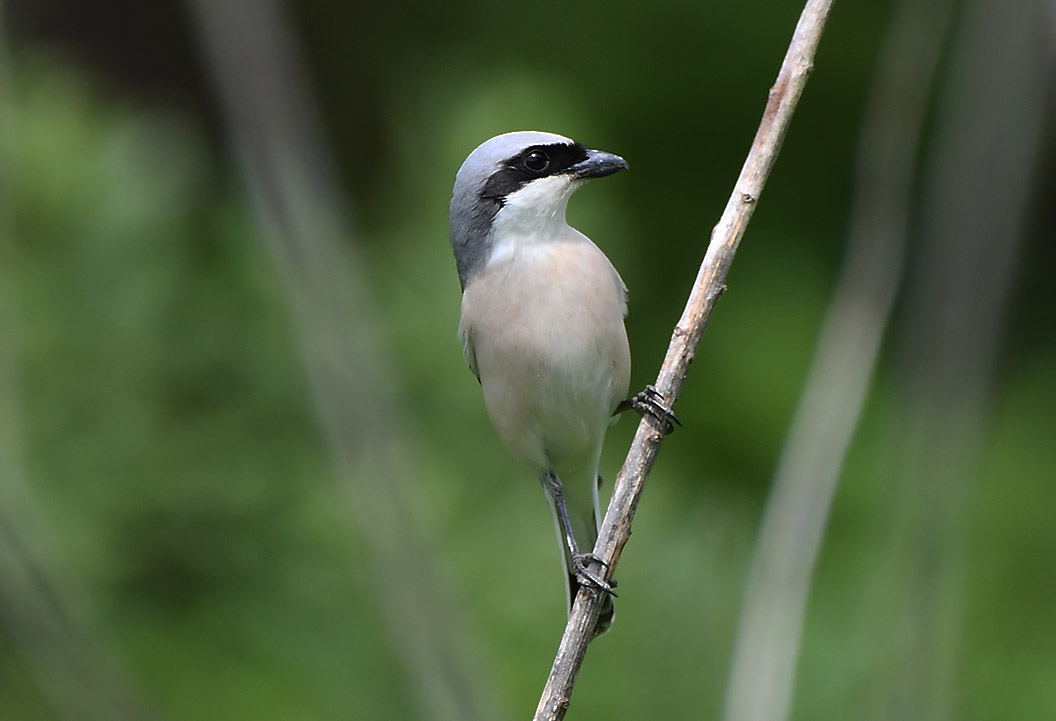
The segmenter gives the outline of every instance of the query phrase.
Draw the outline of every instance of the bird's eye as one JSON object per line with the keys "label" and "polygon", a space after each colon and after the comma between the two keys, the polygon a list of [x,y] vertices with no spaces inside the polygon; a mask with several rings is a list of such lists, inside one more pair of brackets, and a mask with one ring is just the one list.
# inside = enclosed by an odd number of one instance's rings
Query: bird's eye
{"label": "bird's eye", "polygon": [[533,150],[526,155],[524,159],[524,165],[529,170],[537,173],[544,172],[549,166],[549,160],[546,154],[540,150]]}

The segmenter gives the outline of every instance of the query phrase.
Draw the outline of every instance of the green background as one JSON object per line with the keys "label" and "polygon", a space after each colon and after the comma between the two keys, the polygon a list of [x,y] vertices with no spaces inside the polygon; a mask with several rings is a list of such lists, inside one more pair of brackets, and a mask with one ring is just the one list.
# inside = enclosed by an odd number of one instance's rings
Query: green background
{"label": "green background", "polygon": [[[315,410],[278,271],[253,218],[187,8],[180,4],[28,0],[5,4],[6,141],[1,273],[5,354],[12,365],[8,457],[5,509],[32,529],[28,539],[90,649],[154,717],[201,721],[429,718],[388,623],[369,537],[356,520],[357,494],[338,478]],[[499,718],[527,718],[537,700],[563,627],[563,593],[551,520],[538,484],[497,441],[456,337],[459,288],[447,236],[447,204],[454,172],[476,144],[506,129],[546,129],[625,156],[632,170],[592,184],[572,200],[568,219],[605,249],[629,286],[634,389],[652,382],[714,225],[739,171],[799,12],[799,3],[340,3],[306,0],[288,4],[286,28],[299,44],[354,233],[346,241],[362,258],[381,339],[374,348],[396,388],[399,451],[412,467],[413,516],[430,551],[428,562],[457,609],[451,621]],[[591,649],[573,699],[570,719],[715,718],[719,715],[744,583],[771,477],[840,266],[849,218],[855,147],[889,3],[837,1],[801,107],[730,275],[676,410],[686,427],[664,442],[619,568],[618,621]],[[954,550],[939,560],[962,569],[954,585],[917,600],[954,628],[944,698],[957,719],[1051,719],[1056,711],[1056,348],[1053,336],[1053,166],[1050,152],[1040,158],[979,443],[956,509]],[[900,572],[923,552],[897,519],[934,513],[927,505],[907,509],[896,458],[905,442],[907,328],[914,307],[900,300],[842,480],[810,597],[793,718],[919,718],[898,713],[899,673],[932,628],[902,639]],[[0,719],[17,721],[105,717],[60,712],[10,615],[0,630]],[[635,425],[625,418],[609,433],[602,473],[614,478]],[[103,689],[72,686],[63,701],[75,707]],[[930,113],[921,158],[944,130]],[[937,79],[940,97],[949,76],[945,58]]]}

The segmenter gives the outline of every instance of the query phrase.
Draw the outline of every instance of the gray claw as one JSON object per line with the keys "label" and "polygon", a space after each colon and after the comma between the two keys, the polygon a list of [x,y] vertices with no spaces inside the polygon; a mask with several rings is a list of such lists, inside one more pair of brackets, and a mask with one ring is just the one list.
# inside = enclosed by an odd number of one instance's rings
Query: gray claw
{"label": "gray claw", "polygon": [[615,585],[609,583],[592,572],[589,567],[590,563],[596,561],[604,567],[608,567],[606,563],[592,554],[588,553],[581,553],[573,556],[573,571],[578,582],[582,585],[598,589],[613,597],[618,597],[613,587]]}
{"label": "gray claw", "polygon": [[669,407],[665,406],[663,395],[652,385],[647,385],[643,391],[624,401],[617,407],[617,412],[632,409],[642,415],[647,414],[657,419],[662,425],[664,436],[674,431],[674,425],[682,426],[681,422]]}

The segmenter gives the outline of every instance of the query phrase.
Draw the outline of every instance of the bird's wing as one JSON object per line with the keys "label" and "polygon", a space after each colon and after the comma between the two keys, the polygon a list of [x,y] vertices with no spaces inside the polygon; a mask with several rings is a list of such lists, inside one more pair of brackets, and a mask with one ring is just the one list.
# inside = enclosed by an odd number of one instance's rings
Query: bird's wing
{"label": "bird's wing", "polygon": [[459,336],[463,344],[463,351],[465,360],[469,368],[480,383],[480,374],[478,368],[475,351],[473,345],[470,330],[460,321]]}

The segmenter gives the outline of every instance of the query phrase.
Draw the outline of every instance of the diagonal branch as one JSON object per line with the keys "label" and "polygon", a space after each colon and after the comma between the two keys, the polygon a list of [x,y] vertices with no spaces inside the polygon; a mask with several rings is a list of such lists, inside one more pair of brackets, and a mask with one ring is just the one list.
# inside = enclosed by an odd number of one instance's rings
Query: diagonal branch
{"label": "diagonal branch", "polygon": [[[778,153],[814,63],[813,59],[833,0],[807,0],[776,81],[770,91],[764,114],[747,158],[725,210],[715,228],[686,307],[676,327],[655,386],[671,406],[676,402],[715,302],[725,289],[724,280]],[[605,575],[610,578],[631,530],[631,523],[648,474],[656,457],[662,437],[660,422],[646,415],[639,426],[615,487],[593,554],[606,563]],[[567,710],[573,687],[595,627],[602,600],[597,591],[583,587],[576,599],[535,715],[535,721],[560,721]]]}

